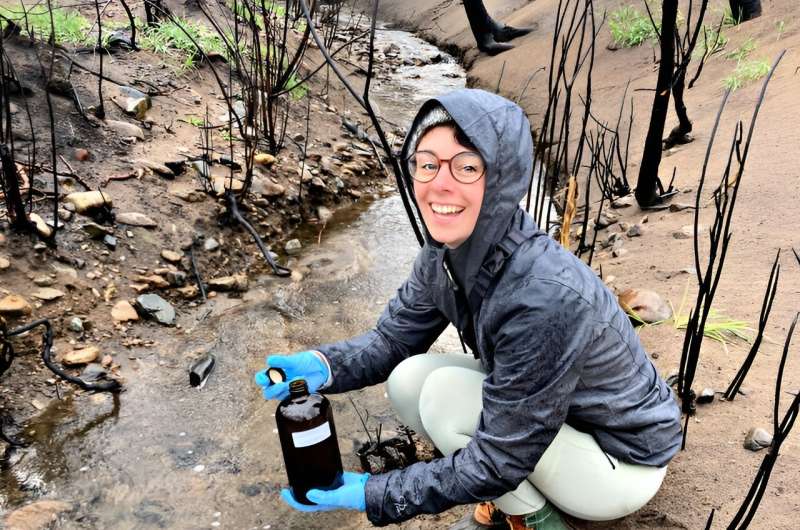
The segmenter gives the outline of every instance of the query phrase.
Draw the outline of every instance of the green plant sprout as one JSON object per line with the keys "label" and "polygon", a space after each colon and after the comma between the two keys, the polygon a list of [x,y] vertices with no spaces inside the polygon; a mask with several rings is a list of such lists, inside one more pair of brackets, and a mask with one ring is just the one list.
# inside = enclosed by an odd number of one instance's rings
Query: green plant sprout
{"label": "green plant sprout", "polygon": [[751,36],[735,49],[730,52],[726,55],[726,59],[733,60],[740,62],[747,58],[756,48],[756,43],[752,36]]}
{"label": "green plant sprout", "polygon": [[736,69],[727,77],[723,81],[724,87],[733,91],[751,82],[761,79],[769,73],[770,69],[769,61],[763,60],[759,60],[747,61],[738,63]]}
{"label": "green plant sprout", "polygon": [[703,39],[698,39],[698,43],[693,55],[696,59],[704,56],[709,57],[720,52],[725,48],[729,41],[728,37],[721,31],[717,31],[715,28],[704,25],[702,29],[703,35]]}
{"label": "green plant sprout", "polygon": [[776,40],[780,40],[783,36],[786,30],[786,24],[784,19],[780,20],[776,23],[776,28],[777,36]]}
{"label": "green plant sprout", "polygon": [[187,115],[186,117],[182,118],[178,118],[178,121],[182,121],[191,125],[195,127],[203,127],[205,124],[205,120],[199,117],[191,115]]}

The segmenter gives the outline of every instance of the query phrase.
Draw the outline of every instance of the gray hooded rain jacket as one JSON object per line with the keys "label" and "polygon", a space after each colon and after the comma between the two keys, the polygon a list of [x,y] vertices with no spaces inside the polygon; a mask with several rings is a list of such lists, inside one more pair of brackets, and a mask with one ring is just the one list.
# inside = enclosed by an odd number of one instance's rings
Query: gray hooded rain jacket
{"label": "gray hooded rain jacket", "polygon": [[[529,123],[522,110],[508,100],[480,90],[464,89],[425,103],[412,125],[412,132],[433,106],[442,105],[476,146],[486,162],[485,193],[477,224],[470,238],[453,252],[428,238],[414,264],[411,274],[381,315],[375,328],[362,336],[317,348],[329,359],[333,377],[326,393],[338,393],[384,382],[394,367],[407,357],[425,352],[450,322],[461,331],[487,373],[482,390],[483,409],[475,435],[466,447],[449,456],[369,478],[366,484],[367,516],[376,525],[400,522],[421,513],[437,513],[456,505],[493,499],[516,488],[529,474],[564,422],[591,433],[604,451],[625,462],[663,467],[678,450],[680,442],[680,412],[671,392],[647,357],[632,326],[614,297],[593,271],[538,228],[530,216],[518,206],[526,192],[532,168],[532,144]],[[495,277],[478,307],[469,308],[464,293],[470,293],[481,265],[514,222],[527,236]],[[457,285],[443,268],[448,253]],[[414,148],[407,139],[402,156]]]}

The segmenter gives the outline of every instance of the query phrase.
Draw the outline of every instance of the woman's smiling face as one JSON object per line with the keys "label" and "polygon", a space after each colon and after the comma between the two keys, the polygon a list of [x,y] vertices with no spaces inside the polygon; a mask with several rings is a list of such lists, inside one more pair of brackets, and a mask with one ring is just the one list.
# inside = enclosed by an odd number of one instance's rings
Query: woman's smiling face
{"label": "woman's smiling face", "polygon": [[[423,135],[416,149],[417,158],[420,159],[419,153],[430,153],[440,160],[438,172],[428,183],[414,179],[414,192],[424,222],[433,239],[451,248],[456,248],[469,238],[473,231],[479,215],[485,188],[485,180],[482,175],[474,182],[466,184],[453,177],[453,157],[465,152],[475,155],[480,159],[478,152],[456,142],[455,130],[452,126],[444,125],[432,128]],[[483,167],[475,168],[468,166],[462,170],[483,172]]]}

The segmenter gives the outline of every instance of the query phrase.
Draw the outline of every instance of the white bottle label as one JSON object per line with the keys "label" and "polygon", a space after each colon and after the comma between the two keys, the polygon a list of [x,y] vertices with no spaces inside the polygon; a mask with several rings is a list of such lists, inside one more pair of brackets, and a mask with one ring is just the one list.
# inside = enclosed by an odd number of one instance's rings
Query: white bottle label
{"label": "white bottle label", "polygon": [[292,433],[293,445],[298,448],[310,446],[318,443],[326,439],[331,436],[330,424],[327,422],[309,430]]}

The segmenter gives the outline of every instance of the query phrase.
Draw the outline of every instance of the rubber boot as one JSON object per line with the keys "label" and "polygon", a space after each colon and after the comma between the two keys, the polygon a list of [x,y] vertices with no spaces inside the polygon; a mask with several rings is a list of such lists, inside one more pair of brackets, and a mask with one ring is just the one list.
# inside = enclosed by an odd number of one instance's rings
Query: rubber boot
{"label": "rubber boot", "polygon": [[571,527],[563,520],[559,512],[551,503],[547,502],[544,507],[532,513],[521,515],[508,516],[507,521],[511,530],[570,530]]}
{"label": "rubber boot", "polygon": [[490,55],[496,55],[512,48],[514,45],[496,41],[493,31],[496,25],[500,29],[498,24],[494,22],[488,14],[482,0],[464,0],[464,7],[468,20],[479,50]]}

